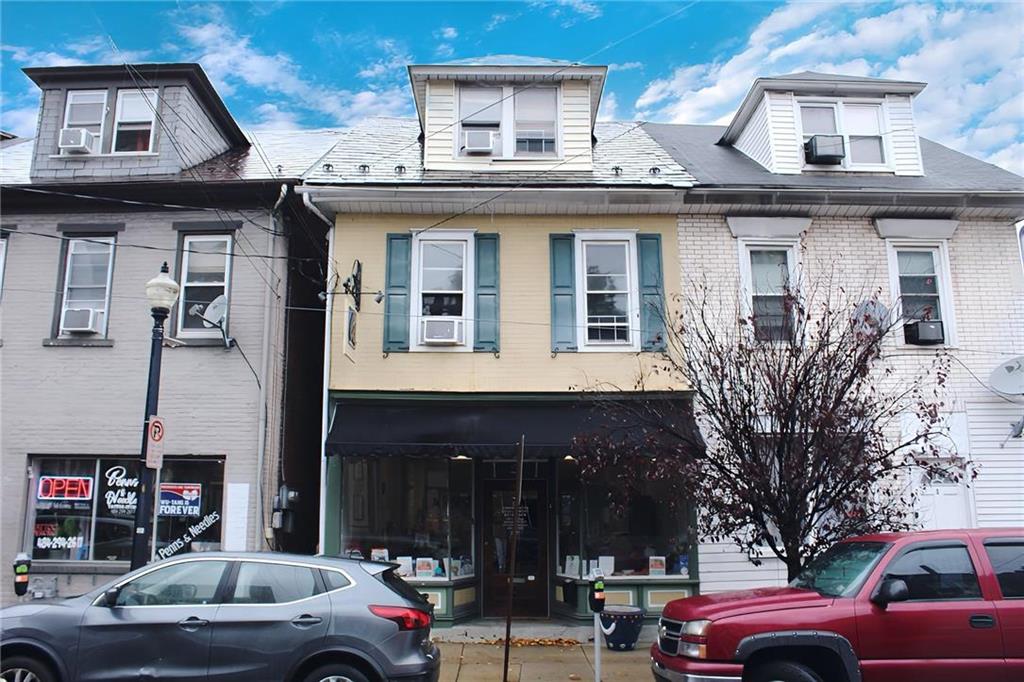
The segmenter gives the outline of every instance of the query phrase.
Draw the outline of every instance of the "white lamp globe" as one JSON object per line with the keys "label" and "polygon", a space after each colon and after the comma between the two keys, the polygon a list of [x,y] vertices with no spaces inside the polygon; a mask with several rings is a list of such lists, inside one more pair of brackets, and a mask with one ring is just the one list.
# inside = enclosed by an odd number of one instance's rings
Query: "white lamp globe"
{"label": "white lamp globe", "polygon": [[169,270],[166,261],[162,266],[159,274],[147,282],[145,287],[146,295],[152,309],[157,310],[170,311],[177,301],[180,287],[169,275]]}

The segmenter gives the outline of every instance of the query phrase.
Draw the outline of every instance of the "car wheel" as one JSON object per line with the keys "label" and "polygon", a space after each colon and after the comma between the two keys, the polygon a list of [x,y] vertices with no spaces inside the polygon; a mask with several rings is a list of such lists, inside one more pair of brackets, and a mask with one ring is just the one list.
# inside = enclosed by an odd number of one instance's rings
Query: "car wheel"
{"label": "car wheel", "polygon": [[35,659],[23,656],[16,656],[4,659],[0,679],[4,682],[56,682],[56,678],[51,671],[49,667]]}
{"label": "car wheel", "polygon": [[750,678],[750,682],[823,682],[821,677],[811,669],[801,664],[787,661],[777,661],[764,664],[756,668]]}
{"label": "car wheel", "polygon": [[316,669],[306,676],[304,682],[370,682],[364,673],[349,665],[341,664],[327,664]]}

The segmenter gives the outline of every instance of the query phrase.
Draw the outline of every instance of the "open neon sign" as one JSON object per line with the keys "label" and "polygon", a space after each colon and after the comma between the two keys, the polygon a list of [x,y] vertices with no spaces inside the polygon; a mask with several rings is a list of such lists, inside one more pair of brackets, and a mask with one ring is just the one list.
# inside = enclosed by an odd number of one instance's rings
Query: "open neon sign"
{"label": "open neon sign", "polygon": [[93,478],[84,476],[42,476],[39,480],[37,499],[42,500],[91,500],[93,491]]}

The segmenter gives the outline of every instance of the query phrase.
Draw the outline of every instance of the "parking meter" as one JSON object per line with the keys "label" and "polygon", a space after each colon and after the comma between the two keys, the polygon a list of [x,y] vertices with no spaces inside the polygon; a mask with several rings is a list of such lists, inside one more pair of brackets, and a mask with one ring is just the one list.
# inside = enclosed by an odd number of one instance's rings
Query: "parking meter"
{"label": "parking meter", "polygon": [[13,563],[14,575],[14,584],[15,594],[20,597],[27,593],[29,582],[29,574],[31,563],[31,559],[24,553],[17,554]]}
{"label": "parking meter", "polygon": [[601,647],[600,642],[602,630],[600,619],[600,614],[605,608],[605,598],[603,574],[596,570],[591,575],[589,590],[589,606],[593,613],[594,623],[594,660],[595,682],[601,682]]}
{"label": "parking meter", "polygon": [[591,577],[589,591],[589,602],[590,608],[596,615],[604,610],[605,602],[604,584],[603,577],[599,575]]}

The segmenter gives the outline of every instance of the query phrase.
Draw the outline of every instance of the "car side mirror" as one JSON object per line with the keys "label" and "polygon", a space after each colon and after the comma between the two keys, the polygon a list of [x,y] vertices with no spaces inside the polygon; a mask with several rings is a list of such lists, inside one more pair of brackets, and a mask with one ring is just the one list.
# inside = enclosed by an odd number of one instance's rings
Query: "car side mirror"
{"label": "car side mirror", "polygon": [[910,596],[908,587],[905,581],[901,579],[885,579],[879,586],[871,598],[871,602],[884,609],[889,603],[907,601]]}
{"label": "car side mirror", "polygon": [[116,606],[121,592],[121,587],[114,587],[105,591],[102,603],[106,606],[112,608]]}

